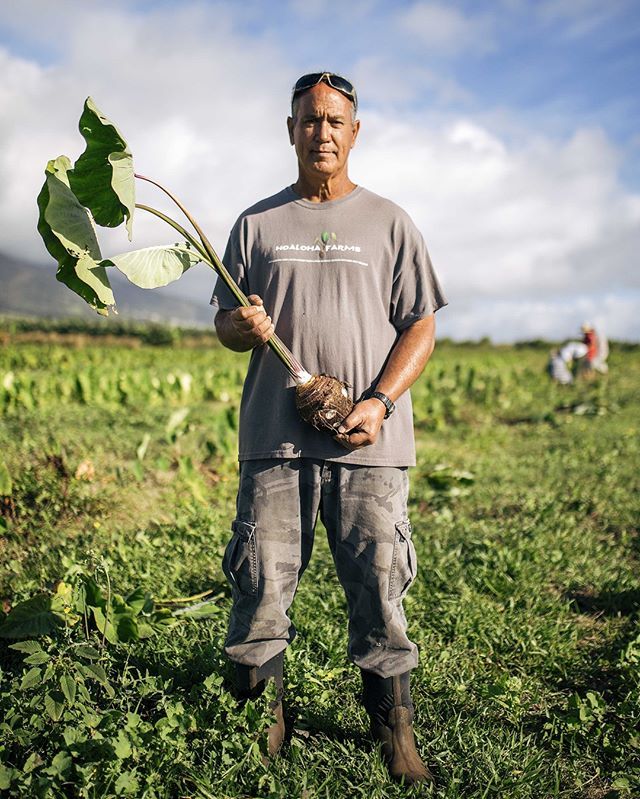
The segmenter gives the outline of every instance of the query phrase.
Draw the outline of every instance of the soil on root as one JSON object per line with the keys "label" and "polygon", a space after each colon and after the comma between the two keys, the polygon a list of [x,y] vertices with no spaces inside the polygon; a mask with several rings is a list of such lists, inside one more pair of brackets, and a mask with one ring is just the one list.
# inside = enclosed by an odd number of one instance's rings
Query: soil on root
{"label": "soil on root", "polygon": [[296,406],[301,418],[320,431],[325,431],[338,438],[337,428],[340,424],[349,414],[354,406],[349,394],[347,384],[333,377],[326,375],[315,375],[310,381],[305,384],[296,387]]}

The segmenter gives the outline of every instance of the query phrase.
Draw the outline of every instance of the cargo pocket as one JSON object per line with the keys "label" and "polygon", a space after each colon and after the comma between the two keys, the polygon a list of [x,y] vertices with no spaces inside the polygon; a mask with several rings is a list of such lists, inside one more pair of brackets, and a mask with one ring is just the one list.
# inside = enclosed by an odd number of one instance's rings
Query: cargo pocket
{"label": "cargo pocket", "polygon": [[256,524],[237,519],[232,522],[233,535],[225,551],[223,562],[223,570],[231,584],[237,588],[241,593],[249,595],[257,593],[259,580],[257,550],[255,535]]}
{"label": "cargo pocket", "polygon": [[416,555],[414,546],[411,538],[412,528],[409,520],[403,520],[395,524],[395,536],[392,563],[390,573],[388,599],[393,600],[402,598],[408,590],[416,575]]}

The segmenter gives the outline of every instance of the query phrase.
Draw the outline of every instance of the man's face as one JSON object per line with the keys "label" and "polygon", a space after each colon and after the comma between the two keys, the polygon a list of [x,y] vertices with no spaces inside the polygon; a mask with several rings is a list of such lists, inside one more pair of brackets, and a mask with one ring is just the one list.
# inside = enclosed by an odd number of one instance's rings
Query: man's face
{"label": "man's face", "polygon": [[353,122],[352,105],[347,97],[323,83],[319,83],[298,98],[296,106],[296,116],[287,120],[291,144],[295,147],[301,171],[312,177],[328,179],[340,173],[345,166],[351,149],[355,143],[359,129],[359,121]]}

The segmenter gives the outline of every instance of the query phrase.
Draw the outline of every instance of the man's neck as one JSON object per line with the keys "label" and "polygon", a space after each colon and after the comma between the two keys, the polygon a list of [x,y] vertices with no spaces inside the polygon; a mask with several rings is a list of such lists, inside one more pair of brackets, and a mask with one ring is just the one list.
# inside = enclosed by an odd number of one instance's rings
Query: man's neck
{"label": "man's neck", "polygon": [[320,203],[338,199],[352,192],[357,187],[346,174],[341,176],[322,181],[312,180],[300,173],[297,181],[292,187],[295,192],[302,198],[312,202]]}

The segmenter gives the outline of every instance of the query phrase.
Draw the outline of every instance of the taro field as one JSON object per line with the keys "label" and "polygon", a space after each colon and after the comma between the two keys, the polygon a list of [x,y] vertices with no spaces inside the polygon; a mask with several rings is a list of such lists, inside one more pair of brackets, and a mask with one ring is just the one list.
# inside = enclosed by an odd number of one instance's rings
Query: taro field
{"label": "taro field", "polygon": [[228,691],[229,669],[222,652],[230,595],[220,567],[235,503],[237,411],[247,358],[222,350],[211,337],[154,347],[135,338],[104,340],[81,336],[21,337],[6,333],[0,349],[0,600],[0,794],[19,797],[283,797],[299,799],[420,795],[463,798],[640,797],[640,658],[639,417],[640,373],[636,349],[614,347],[608,376],[566,387],[552,385],[545,374],[546,348],[441,344],[413,392],[419,465],[411,472],[411,513],[420,571],[405,603],[411,635],[420,647],[420,665],[413,680],[418,746],[437,777],[436,789],[409,790],[389,781],[359,701],[359,676],[346,657],[345,605],[322,530],[291,612],[300,634],[287,653],[285,683],[290,735],[281,755],[265,766],[262,730],[269,717],[265,699],[238,707]]}

